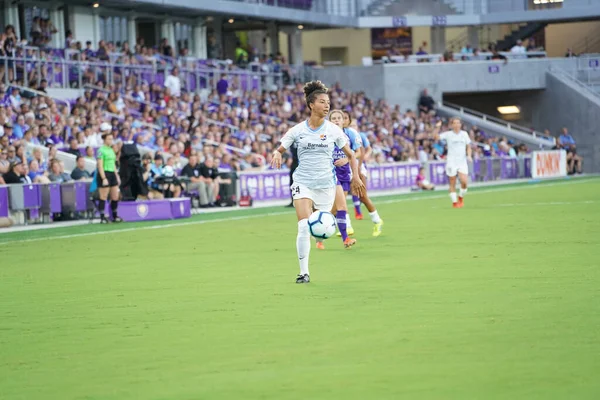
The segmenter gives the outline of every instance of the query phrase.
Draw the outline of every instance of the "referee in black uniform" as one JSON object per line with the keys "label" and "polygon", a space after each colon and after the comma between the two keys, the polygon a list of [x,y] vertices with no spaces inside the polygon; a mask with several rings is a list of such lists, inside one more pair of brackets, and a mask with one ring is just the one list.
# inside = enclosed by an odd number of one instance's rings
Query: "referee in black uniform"
{"label": "referee in black uniform", "polygon": [[[291,157],[288,160],[288,162],[290,170],[290,188],[293,183],[293,174],[298,165],[298,156],[296,144],[293,144],[290,148],[291,153]],[[286,207],[294,207],[293,202],[293,197],[291,201],[291,203]],[[290,196],[292,195],[290,189]]]}

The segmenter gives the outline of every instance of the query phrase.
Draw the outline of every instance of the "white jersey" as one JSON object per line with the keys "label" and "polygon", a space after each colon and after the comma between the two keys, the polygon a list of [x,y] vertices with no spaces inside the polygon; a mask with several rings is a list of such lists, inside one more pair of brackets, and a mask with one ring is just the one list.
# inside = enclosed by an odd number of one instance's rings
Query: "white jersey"
{"label": "white jersey", "polygon": [[295,143],[298,151],[298,166],[293,174],[293,179],[295,183],[299,183],[310,189],[317,189],[335,187],[336,181],[335,168],[333,164],[333,152],[336,145],[341,148],[345,146],[348,142],[346,134],[336,125],[327,120],[316,130],[312,130],[308,125],[308,121],[304,121],[296,125],[289,130],[282,139],[281,143],[284,148],[289,149],[291,145]]}
{"label": "white jersey", "polygon": [[440,139],[446,141],[448,150],[447,159],[447,164],[459,165],[467,162],[466,146],[470,144],[471,142],[470,138],[467,132],[461,130],[458,134],[453,131],[448,131],[440,134]]}

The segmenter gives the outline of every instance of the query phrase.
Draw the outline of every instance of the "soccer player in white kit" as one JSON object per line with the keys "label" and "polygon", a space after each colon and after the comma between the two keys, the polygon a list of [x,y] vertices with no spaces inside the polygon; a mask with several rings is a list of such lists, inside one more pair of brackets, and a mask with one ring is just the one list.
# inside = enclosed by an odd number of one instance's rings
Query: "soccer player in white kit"
{"label": "soccer player in white kit", "polygon": [[[471,142],[468,132],[461,130],[462,122],[458,117],[450,118],[450,124],[451,130],[440,134],[436,139],[446,141],[448,152],[447,151],[446,173],[449,179],[449,189],[450,195],[454,208],[462,208],[464,204],[464,197],[467,192],[468,174],[468,162],[472,162],[472,150],[470,146]],[[456,181],[457,175],[461,185],[458,196],[456,192]]]}
{"label": "soccer player in white kit", "polygon": [[308,218],[312,214],[313,209],[331,212],[334,204],[337,184],[335,170],[333,163],[333,152],[336,145],[342,149],[349,161],[353,174],[351,181],[351,190],[360,196],[365,188],[359,177],[357,164],[354,152],[350,149],[346,135],[338,126],[325,119],[329,112],[330,106],[330,101],[327,87],[319,81],[311,81],[304,86],[305,100],[311,114],[309,119],[298,124],[291,128],[281,140],[281,145],[273,154],[271,165],[278,170],[281,166],[283,153],[295,143],[297,148],[299,164],[293,175],[292,196],[298,219],[297,252],[300,268],[300,272],[295,283],[309,283],[309,257],[311,245]]}

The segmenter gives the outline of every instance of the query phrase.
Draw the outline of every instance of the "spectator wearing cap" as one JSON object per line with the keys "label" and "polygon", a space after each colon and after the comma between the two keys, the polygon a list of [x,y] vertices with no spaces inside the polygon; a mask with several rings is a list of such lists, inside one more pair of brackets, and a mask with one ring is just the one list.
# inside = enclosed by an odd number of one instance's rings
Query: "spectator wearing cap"
{"label": "spectator wearing cap", "polygon": [[31,183],[31,180],[26,176],[24,166],[21,161],[15,161],[17,162],[11,163],[9,171],[2,176],[6,184],[24,184]]}
{"label": "spectator wearing cap", "polygon": [[82,155],[78,155],[76,159],[76,166],[71,173],[71,178],[76,181],[82,180],[86,180],[91,179],[91,174],[86,170],[85,169],[85,159]]}
{"label": "spectator wearing cap", "polygon": [[3,125],[4,131],[4,135],[8,137],[11,142],[17,139],[18,138],[15,138],[13,130],[13,126],[11,122],[9,121],[8,121]]}

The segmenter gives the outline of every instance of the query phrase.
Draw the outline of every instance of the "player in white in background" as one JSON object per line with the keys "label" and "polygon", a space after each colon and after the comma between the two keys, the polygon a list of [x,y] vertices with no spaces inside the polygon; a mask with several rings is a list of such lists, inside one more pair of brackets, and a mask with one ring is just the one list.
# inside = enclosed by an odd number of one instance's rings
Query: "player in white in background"
{"label": "player in white in background", "polygon": [[357,170],[357,163],[353,152],[350,148],[346,136],[338,126],[324,119],[329,114],[330,102],[327,87],[319,81],[312,81],[304,85],[305,100],[310,112],[310,118],[292,127],[281,140],[281,145],[273,154],[271,165],[278,170],[281,166],[282,155],[292,144],[296,144],[298,155],[298,166],[293,175],[292,196],[298,219],[297,251],[300,268],[300,272],[295,283],[309,283],[309,257],[311,245],[308,218],[314,209],[330,212],[334,204],[337,184],[333,162],[333,152],[336,145],[343,150],[349,160],[353,175],[351,182],[351,190],[361,196],[365,189]]}
{"label": "player in white in background", "polygon": [[[471,141],[467,131],[461,130],[462,124],[460,118],[455,117],[450,119],[450,126],[451,130],[440,134],[436,136],[436,140],[441,140],[446,142],[447,146],[447,152],[446,173],[449,178],[449,190],[454,208],[462,208],[464,204],[464,197],[467,192],[468,174],[468,162],[472,162],[472,156]],[[461,185],[458,196],[456,192],[456,181],[457,175]],[[441,121],[437,123],[438,130],[441,125]]]}

